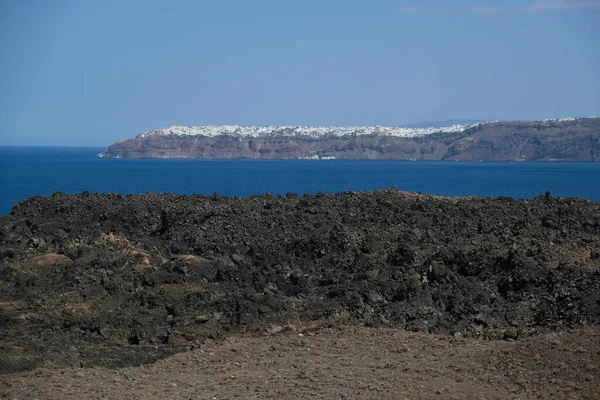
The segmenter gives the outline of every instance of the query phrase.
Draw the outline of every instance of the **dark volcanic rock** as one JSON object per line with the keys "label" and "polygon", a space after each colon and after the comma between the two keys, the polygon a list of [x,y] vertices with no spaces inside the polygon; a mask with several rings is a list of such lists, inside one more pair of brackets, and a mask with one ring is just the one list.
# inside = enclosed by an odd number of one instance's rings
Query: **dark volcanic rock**
{"label": "dark volcanic rock", "polygon": [[255,137],[228,135],[210,137],[206,136],[195,136],[151,134],[139,135],[135,138],[118,142],[110,146],[102,153],[101,157],[142,158],[244,158],[293,159],[315,157],[333,157],[339,159],[378,159],[480,161],[527,161],[550,160],[575,161],[600,161],[600,118],[580,118],[569,120],[527,121],[482,123],[457,133],[435,133],[423,136],[409,137],[400,137],[381,134],[312,137],[284,134]]}
{"label": "dark volcanic rock", "polygon": [[152,194],[135,196],[83,194],[72,196],[58,193],[50,197],[34,197],[15,206],[10,216],[0,218],[0,370],[4,372],[33,367],[45,362],[63,365],[127,365],[150,362],[166,355],[201,345],[208,338],[217,339],[234,332],[271,332],[272,325],[300,330],[316,324],[356,324],[502,339],[521,338],[534,333],[600,323],[600,204],[581,199],[541,196],[533,200],[434,197],[388,190],[379,192],[275,197],[269,195],[238,198]]}

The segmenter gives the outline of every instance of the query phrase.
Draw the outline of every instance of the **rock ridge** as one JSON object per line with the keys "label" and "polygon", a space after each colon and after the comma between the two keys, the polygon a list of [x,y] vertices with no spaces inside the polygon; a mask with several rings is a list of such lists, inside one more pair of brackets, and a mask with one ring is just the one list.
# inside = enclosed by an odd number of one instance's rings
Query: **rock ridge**
{"label": "rock ridge", "polygon": [[326,326],[359,325],[502,340],[518,340],[535,334],[600,324],[600,203],[577,198],[555,198],[548,193],[529,201],[508,198],[447,198],[389,190],[370,192],[306,195],[232,197],[149,193],[145,195],[92,194],[37,196],[16,205],[10,215],[0,217],[0,373],[31,368],[46,363],[75,366],[86,365],[124,366],[151,362],[166,355],[198,347],[204,342],[243,332],[254,335],[275,334],[283,329],[301,331]]}
{"label": "rock ridge", "polygon": [[178,126],[141,133],[134,138],[120,141],[110,146],[98,156],[110,158],[180,158],[225,159],[245,158],[250,159],[373,159],[406,160],[491,161],[600,161],[600,117],[570,118],[535,121],[488,122],[440,127],[420,128],[380,127],[321,127],[287,126],[250,127],[236,126],[206,126],[186,127]]}

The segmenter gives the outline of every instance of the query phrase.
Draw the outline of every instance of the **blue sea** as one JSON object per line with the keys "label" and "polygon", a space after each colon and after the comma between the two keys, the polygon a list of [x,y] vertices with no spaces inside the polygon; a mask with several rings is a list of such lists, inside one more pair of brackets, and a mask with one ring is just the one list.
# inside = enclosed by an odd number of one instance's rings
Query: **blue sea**
{"label": "blue sea", "polygon": [[401,190],[451,196],[473,195],[487,197],[508,196],[516,198],[532,198],[550,191],[552,195],[564,197],[583,197],[600,202],[600,163],[558,162],[494,162],[482,163],[448,162],[306,160],[155,160],[105,159],[96,157],[104,148],[42,147],[0,147],[0,215],[7,214],[16,203],[34,195],[50,195],[55,192],[78,193],[83,191],[109,193],[144,193],[148,191],[188,194],[197,193],[209,195],[216,193],[233,196],[247,196],[253,194],[315,193],[319,191],[326,193],[383,189],[395,186]]}

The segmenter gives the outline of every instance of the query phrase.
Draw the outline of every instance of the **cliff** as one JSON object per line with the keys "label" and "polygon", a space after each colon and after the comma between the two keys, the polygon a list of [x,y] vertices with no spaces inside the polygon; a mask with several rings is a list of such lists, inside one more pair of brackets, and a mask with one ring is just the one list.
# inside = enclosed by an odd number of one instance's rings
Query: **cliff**
{"label": "cliff", "polygon": [[435,128],[349,127],[254,127],[224,126],[174,127],[142,133],[131,139],[120,141],[110,146],[98,156],[113,158],[203,158],[212,159],[239,158],[268,159],[369,159],[482,161],[600,161],[600,117],[530,121],[491,122]]}

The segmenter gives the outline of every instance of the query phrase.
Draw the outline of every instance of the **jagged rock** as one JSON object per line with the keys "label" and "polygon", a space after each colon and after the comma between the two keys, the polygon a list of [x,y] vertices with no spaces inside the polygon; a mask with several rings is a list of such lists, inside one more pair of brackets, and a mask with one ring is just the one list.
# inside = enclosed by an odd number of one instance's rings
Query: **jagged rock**
{"label": "jagged rock", "polygon": [[[530,332],[558,331],[584,325],[600,325],[600,258],[595,256],[600,246],[600,204],[581,199],[540,196],[532,200],[477,198],[448,198],[386,190],[375,192],[351,192],[332,195],[234,198],[215,196],[160,194],[122,196],[93,194],[33,197],[15,206],[10,216],[0,219],[0,247],[5,255],[0,261],[0,338],[5,356],[0,357],[0,373],[30,367],[46,362],[61,365],[91,365],[120,366],[144,363],[239,331],[261,335],[273,327],[293,326],[300,331],[313,323],[385,326],[424,332],[519,340]],[[76,346],[77,356],[68,352],[64,346]],[[34,227],[69,227],[65,229],[39,229]]]}

